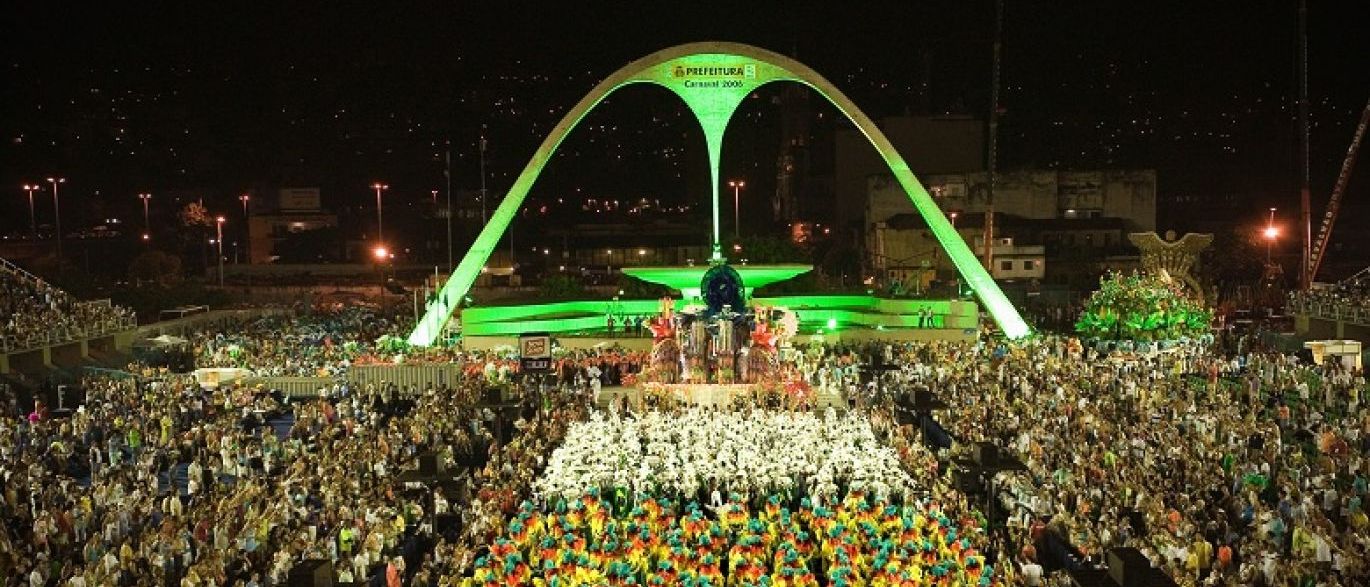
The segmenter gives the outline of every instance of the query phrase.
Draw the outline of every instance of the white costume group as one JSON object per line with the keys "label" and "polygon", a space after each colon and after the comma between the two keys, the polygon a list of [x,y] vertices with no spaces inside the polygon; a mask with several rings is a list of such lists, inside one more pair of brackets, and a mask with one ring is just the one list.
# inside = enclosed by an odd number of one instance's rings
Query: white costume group
{"label": "white costume group", "polygon": [[700,489],[713,490],[715,485],[731,493],[758,495],[802,489],[823,500],[839,495],[839,482],[851,489],[863,489],[879,497],[900,495],[913,488],[912,479],[901,468],[895,451],[877,440],[866,418],[859,416],[838,417],[830,410],[822,419],[814,414],[765,411],[740,412],[694,409],[678,414],[650,412],[637,419],[626,419],[594,413],[589,421],[572,425],[562,446],[555,451],[542,478],[536,482],[535,491],[545,498],[580,496],[590,486],[610,490],[621,488],[635,493],[695,495]]}

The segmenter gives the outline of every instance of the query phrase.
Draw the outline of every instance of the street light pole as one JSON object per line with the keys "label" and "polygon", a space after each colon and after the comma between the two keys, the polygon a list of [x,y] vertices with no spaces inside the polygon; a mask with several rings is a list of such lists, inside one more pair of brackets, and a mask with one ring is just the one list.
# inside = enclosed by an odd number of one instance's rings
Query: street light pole
{"label": "street light pole", "polygon": [[383,231],[382,191],[390,189],[388,185],[377,181],[370,186],[375,190],[376,194],[378,224],[377,241],[382,243],[384,242]]}
{"label": "street light pole", "polygon": [[382,245],[376,247],[373,251],[376,261],[380,279],[379,297],[381,301],[381,305],[384,306],[385,300],[385,288],[386,284],[385,271],[385,262],[392,254]]}
{"label": "street light pole", "polygon": [[150,200],[152,196],[150,193],[139,193],[138,197],[142,202],[144,211],[145,229],[145,237],[150,237],[151,228],[150,225],[150,214],[149,212]]}
{"label": "street light pole", "polygon": [[454,269],[452,241],[452,208],[451,201],[452,197],[451,174],[451,144],[450,139],[446,141],[444,178],[446,183],[446,212],[445,216],[446,220],[447,254],[447,266],[449,273]]}
{"label": "street light pole", "polygon": [[482,227],[487,221],[487,195],[486,184],[485,161],[485,155],[487,146],[487,142],[482,132],[479,140],[480,162],[479,171],[480,169],[480,194],[482,214]]}
{"label": "street light pole", "polygon": [[[243,259],[250,263],[250,255],[251,251],[250,242],[250,221],[249,210],[250,194],[244,193],[239,196],[240,203],[242,202],[244,226],[242,231],[243,241],[247,244],[247,248],[243,252]],[[237,246],[235,242],[235,264],[238,264]]]}
{"label": "street light pole", "polygon": [[740,189],[746,186],[745,181],[741,180],[729,180],[728,185],[734,189],[734,206],[735,228],[735,240],[740,238],[740,216],[739,197]]}
{"label": "street light pole", "polygon": [[36,223],[35,204],[33,192],[42,188],[40,185],[23,184],[23,189],[27,192],[30,211],[30,217],[31,239],[37,241]]}
{"label": "street light pole", "polygon": [[219,215],[216,219],[216,236],[218,260],[218,283],[221,288],[224,284],[223,243],[223,232],[222,228],[227,218]]}
{"label": "street light pole", "polygon": [[56,244],[57,257],[60,262],[62,256],[62,246],[63,238],[60,221],[60,213],[59,184],[65,183],[66,179],[61,177],[50,177],[46,180],[53,185],[53,198],[55,214]]}

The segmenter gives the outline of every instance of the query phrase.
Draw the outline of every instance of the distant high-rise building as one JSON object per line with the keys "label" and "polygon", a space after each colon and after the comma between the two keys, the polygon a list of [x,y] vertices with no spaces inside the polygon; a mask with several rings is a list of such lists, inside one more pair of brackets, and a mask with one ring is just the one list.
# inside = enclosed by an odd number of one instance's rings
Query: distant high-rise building
{"label": "distant high-rise building", "polygon": [[279,255],[275,248],[292,235],[303,232],[338,227],[339,222],[338,215],[322,208],[321,203],[320,189],[316,187],[286,187],[278,189],[276,198],[253,202],[259,208],[254,208],[248,221],[250,261],[259,264],[277,262]]}
{"label": "distant high-rise building", "polygon": [[[1129,233],[1156,230],[1156,171],[1147,169],[1135,170],[1108,169],[1083,171],[1021,170],[1000,174],[995,196],[994,278],[999,279],[1037,279],[1051,275],[1045,264],[1050,260],[1053,271],[1066,270],[1081,263],[1090,264],[1106,256],[1136,254],[1126,239]],[[907,280],[913,270],[950,270],[948,259],[899,184],[888,173],[869,176],[862,229],[866,238],[867,264],[878,278]],[[978,255],[985,248],[982,238],[987,207],[987,173],[925,174],[919,177],[932,198]],[[1072,264],[1070,257],[1082,260]]]}

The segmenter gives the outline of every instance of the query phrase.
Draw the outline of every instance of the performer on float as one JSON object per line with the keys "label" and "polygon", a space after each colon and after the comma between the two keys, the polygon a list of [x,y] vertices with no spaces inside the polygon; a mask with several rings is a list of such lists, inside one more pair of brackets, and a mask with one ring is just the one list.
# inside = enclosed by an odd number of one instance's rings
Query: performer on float
{"label": "performer on float", "polygon": [[740,346],[737,352],[737,357],[735,361],[736,380],[740,383],[751,383],[752,373],[750,369],[750,353],[751,345],[750,342]]}
{"label": "performer on float", "polygon": [[[775,366],[777,361],[776,344],[778,340],[778,335],[772,331],[768,323],[758,319],[755,327],[751,334],[751,350],[748,357],[749,361],[749,371],[753,381],[763,381],[773,379],[775,375]],[[763,309],[758,308],[757,315],[763,316]]]}
{"label": "performer on float", "polygon": [[651,358],[652,377],[654,381],[665,383],[676,383],[680,381],[682,351],[676,336],[676,326],[673,314],[674,300],[668,296],[660,299],[660,314],[652,320],[648,327],[652,331],[654,339]]}
{"label": "performer on float", "polygon": [[707,382],[709,341],[708,330],[706,322],[701,315],[695,314],[687,318],[686,322],[689,326],[687,343],[685,349],[688,359],[688,365],[684,379],[689,382],[698,383]]}
{"label": "performer on float", "polygon": [[716,317],[717,330],[712,340],[713,346],[713,357],[715,361],[714,382],[723,384],[734,383],[734,321],[735,316],[732,312],[725,310]]}

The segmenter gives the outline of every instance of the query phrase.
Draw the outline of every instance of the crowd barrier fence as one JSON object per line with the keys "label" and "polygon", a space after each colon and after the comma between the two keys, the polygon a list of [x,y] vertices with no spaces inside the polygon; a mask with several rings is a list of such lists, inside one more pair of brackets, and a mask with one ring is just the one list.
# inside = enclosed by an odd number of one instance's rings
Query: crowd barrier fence
{"label": "crowd barrier fence", "polygon": [[363,387],[367,385],[396,384],[400,389],[415,388],[421,390],[432,387],[452,386],[462,378],[463,365],[459,363],[443,363],[420,365],[355,365],[349,368],[346,378],[352,387]]}

